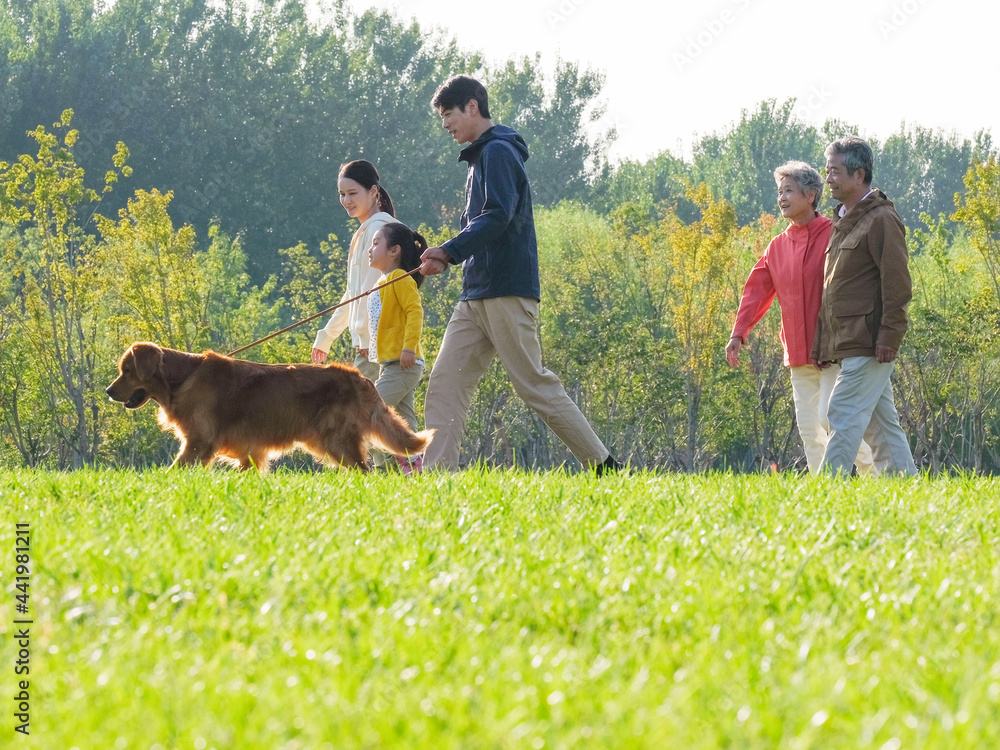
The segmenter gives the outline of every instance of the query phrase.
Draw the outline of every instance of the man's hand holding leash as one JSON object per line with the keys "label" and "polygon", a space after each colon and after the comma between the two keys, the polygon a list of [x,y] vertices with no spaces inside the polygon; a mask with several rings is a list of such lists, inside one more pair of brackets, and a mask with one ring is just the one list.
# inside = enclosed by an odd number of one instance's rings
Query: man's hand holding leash
{"label": "man's hand holding leash", "polygon": [[446,270],[450,262],[450,257],[441,247],[431,247],[424,251],[421,256],[422,265],[420,267],[420,272],[424,277],[440,274]]}

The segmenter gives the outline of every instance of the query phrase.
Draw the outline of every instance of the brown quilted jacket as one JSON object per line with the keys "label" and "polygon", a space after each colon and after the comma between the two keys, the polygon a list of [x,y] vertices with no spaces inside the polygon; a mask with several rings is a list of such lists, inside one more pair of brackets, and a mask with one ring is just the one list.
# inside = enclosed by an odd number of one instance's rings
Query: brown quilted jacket
{"label": "brown quilted jacket", "polygon": [[912,285],[908,267],[908,253],[905,241],[905,229],[890,200],[881,191],[877,190],[838,219],[840,207],[835,211],[834,226],[826,253],[823,293],[812,357],[819,362],[835,361],[854,356],[874,356],[877,343],[898,350],[907,328],[906,307],[912,296]]}

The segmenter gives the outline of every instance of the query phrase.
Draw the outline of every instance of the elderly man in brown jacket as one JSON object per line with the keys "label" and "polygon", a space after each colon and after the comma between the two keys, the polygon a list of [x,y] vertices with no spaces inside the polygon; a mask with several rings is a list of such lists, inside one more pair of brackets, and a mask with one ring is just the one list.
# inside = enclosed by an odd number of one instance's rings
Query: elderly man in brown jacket
{"label": "elderly man in brown jacket", "polygon": [[890,377],[907,326],[906,307],[912,295],[904,227],[891,202],[881,191],[871,188],[873,155],[870,145],[861,138],[849,137],[833,142],[826,150],[827,183],[833,197],[839,200],[825,262],[823,296],[813,348],[813,361],[820,369],[836,361],[842,366],[831,395],[828,413],[830,430],[821,470],[849,475],[863,438],[871,447],[875,466],[879,471],[916,475],[915,463],[895,408]]}

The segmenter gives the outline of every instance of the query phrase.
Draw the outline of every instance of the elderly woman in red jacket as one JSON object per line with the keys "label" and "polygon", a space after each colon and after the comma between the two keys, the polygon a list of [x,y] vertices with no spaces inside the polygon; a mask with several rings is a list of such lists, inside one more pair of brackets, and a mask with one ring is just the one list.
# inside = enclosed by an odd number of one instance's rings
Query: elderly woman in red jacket
{"label": "elderly woman in red jacket", "polygon": [[[784,350],[784,365],[789,368],[798,428],[810,472],[816,474],[822,461],[827,440],[827,408],[838,368],[835,364],[820,371],[811,362],[811,354],[822,295],[825,252],[832,230],[832,221],[816,211],[822,193],[823,183],[818,171],[804,162],[790,161],[775,169],[774,175],[778,188],[778,205],[781,213],[790,223],[786,231],[773,239],[747,279],[730,340],[726,348],[727,360],[732,367],[739,366],[738,355],[750,331],[765,314],[777,295],[781,313],[780,337]],[[863,442],[856,461],[859,473],[870,473],[872,469],[871,451]]]}

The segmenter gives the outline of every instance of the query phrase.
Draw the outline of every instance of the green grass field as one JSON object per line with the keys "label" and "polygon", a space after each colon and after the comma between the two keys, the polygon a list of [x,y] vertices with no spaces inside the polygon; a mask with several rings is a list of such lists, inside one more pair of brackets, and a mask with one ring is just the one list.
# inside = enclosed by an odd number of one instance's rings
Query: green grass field
{"label": "green grass field", "polygon": [[[418,478],[278,472],[263,478],[224,470],[174,472],[0,473],[0,672],[0,746],[51,748],[671,748],[993,748],[1000,736],[1000,540],[997,505],[1000,481],[969,477],[845,482],[789,476],[631,474],[598,479],[582,474],[471,471]],[[17,522],[30,524],[30,737],[15,734],[15,527]]]}

